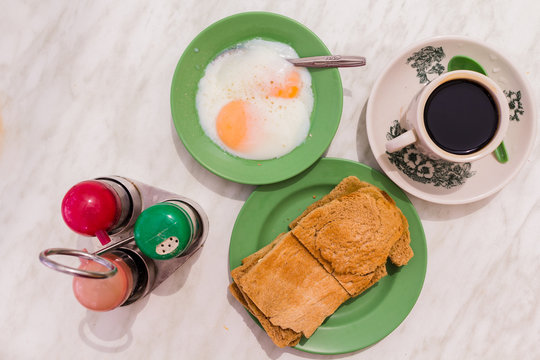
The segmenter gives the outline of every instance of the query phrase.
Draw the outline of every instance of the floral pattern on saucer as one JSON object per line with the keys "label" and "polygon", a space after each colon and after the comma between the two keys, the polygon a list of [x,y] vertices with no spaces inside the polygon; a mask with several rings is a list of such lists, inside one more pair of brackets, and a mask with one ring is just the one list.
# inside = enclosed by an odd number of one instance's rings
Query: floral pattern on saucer
{"label": "floral pattern on saucer", "polygon": [[[535,143],[537,123],[535,104],[527,80],[505,55],[483,42],[462,36],[449,35],[435,37],[417,42],[405,49],[394,58],[382,72],[374,84],[367,104],[366,117],[366,129],[370,147],[376,160],[381,168],[397,185],[410,194],[421,199],[441,204],[464,204],[478,201],[496,193],[511,181],[528,160]],[[397,136],[402,130],[399,123],[411,100],[420,89],[438,76],[446,71],[448,62],[452,57],[457,55],[468,56],[483,66],[489,76],[503,89],[509,104],[511,122],[504,140],[509,159],[506,163],[501,163],[493,156],[488,156],[468,164],[445,163],[439,160],[431,159],[420,153],[414,145],[392,154],[387,154],[385,145],[390,137]]]}
{"label": "floral pattern on saucer", "polygon": [[[469,178],[473,176],[475,172],[470,170],[472,166],[470,162],[462,164],[441,160],[432,159],[417,150],[414,145],[410,145],[397,152],[391,153],[387,153],[389,156],[389,161],[410,178],[418,182],[425,184],[431,184],[438,187],[439,186],[449,189],[463,184]],[[398,120],[394,120],[393,124],[390,130],[387,134],[387,139],[390,140],[405,132],[401,127]]]}
{"label": "floral pattern on saucer", "polygon": [[[410,145],[399,151],[392,153],[386,153],[390,162],[399,170],[411,179],[422,184],[430,184],[437,187],[443,187],[447,189],[462,185],[477,172],[472,170],[472,164],[469,162],[461,164],[430,158],[417,150],[414,145]],[[421,84],[429,83],[447,69],[441,62],[446,56],[443,47],[425,46],[407,58],[406,63],[416,70],[416,76]],[[503,90],[509,101],[510,115],[510,120],[519,122],[519,116],[524,114],[523,106],[521,102],[521,91]],[[398,120],[394,120],[386,137],[389,141],[404,132]]]}
{"label": "floral pattern on saucer", "polygon": [[412,68],[416,69],[420,84],[428,83],[431,81],[428,75],[437,74],[433,77],[437,77],[443,73],[446,68],[439,62],[446,56],[442,47],[427,46],[414,53],[409,57],[407,58],[407,62]]}

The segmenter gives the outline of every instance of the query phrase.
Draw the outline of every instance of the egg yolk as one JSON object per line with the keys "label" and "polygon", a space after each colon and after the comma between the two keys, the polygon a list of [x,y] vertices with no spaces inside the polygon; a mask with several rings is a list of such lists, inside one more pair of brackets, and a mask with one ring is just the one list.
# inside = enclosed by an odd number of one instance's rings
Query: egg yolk
{"label": "egg yolk", "polygon": [[291,71],[287,76],[284,83],[272,86],[270,95],[275,97],[286,98],[294,98],[298,96],[299,90],[301,86],[301,81],[299,73],[295,71]]}
{"label": "egg yolk", "polygon": [[228,103],[221,109],[218,115],[216,123],[217,134],[224,144],[230,148],[236,150],[240,148],[246,136],[248,124],[248,113],[245,102],[240,100],[236,100]]}

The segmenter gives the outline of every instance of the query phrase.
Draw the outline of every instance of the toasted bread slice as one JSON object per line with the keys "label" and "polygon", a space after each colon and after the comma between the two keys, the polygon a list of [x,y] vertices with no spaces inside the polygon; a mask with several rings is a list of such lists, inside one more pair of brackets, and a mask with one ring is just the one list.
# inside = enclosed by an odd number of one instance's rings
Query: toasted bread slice
{"label": "toasted bread slice", "polygon": [[374,186],[366,182],[360,181],[356,176],[350,176],[345,178],[334,188],[329,193],[319,200],[308,206],[304,212],[295,219],[289,224],[289,228],[293,229],[301,219],[315,209],[336,199],[344,195],[354,192],[363,187]]}
{"label": "toasted bread slice", "polygon": [[[391,202],[395,204],[394,200],[385,192],[371,184],[364,182],[353,176],[348,176],[341,181],[331,192],[319,200],[308,206],[304,212],[289,224],[290,229],[293,229],[301,219],[315,209],[345,195],[352,193],[362,188],[371,187],[376,189]],[[405,216],[401,213],[402,217],[404,231],[401,237],[396,242],[390,251],[390,258],[393,264],[400,266],[407,264],[414,254],[412,249],[410,246],[410,233],[408,229],[408,222]]]}
{"label": "toasted bread slice", "polygon": [[385,264],[392,247],[401,236],[404,230],[400,211],[381,191],[372,186],[365,186],[354,192],[337,198],[315,209],[300,220],[291,231],[309,251],[341,284],[351,296],[356,296],[369,284],[373,274],[378,267]]}
{"label": "toasted bread slice", "polygon": [[243,293],[236,283],[276,245],[287,233],[283,233],[279,235],[269,244],[252,254],[242,260],[242,265],[232,270],[231,275],[234,281],[229,286],[229,291],[252,315],[256,317],[263,328],[275,344],[280,347],[290,346],[294,346],[299,343],[302,334],[289,329],[284,329],[278,326],[273,325],[247,295]]}
{"label": "toasted bread slice", "polygon": [[309,338],[325,319],[335,311],[350,296],[343,288],[299,242],[292,234],[288,233],[259,261],[247,272],[242,276],[234,280],[242,292],[249,298],[273,325],[286,329],[290,329]]}
{"label": "toasted bread slice", "polygon": [[278,326],[273,325],[268,319],[256,306],[249,298],[245,296],[234,282],[229,285],[229,290],[234,297],[254,316],[258,319],[260,324],[274,343],[279,347],[294,346],[298,344],[301,338],[302,334],[289,329],[284,329]]}
{"label": "toasted bread slice", "polygon": [[401,215],[402,221],[404,225],[404,230],[401,236],[392,247],[389,254],[389,257],[393,264],[399,266],[403,266],[407,264],[410,259],[415,255],[410,245],[410,235],[407,218],[402,214]]}

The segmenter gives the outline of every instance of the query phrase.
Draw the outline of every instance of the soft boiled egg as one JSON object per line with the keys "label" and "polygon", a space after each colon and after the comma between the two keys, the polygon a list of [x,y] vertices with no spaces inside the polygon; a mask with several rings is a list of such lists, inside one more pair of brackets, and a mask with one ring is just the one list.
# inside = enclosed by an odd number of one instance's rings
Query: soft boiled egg
{"label": "soft boiled egg", "polygon": [[196,103],[200,123],[206,135],[226,151],[241,158],[261,160],[276,158],[286,154],[305,141],[310,127],[310,118],[313,107],[313,93],[311,87],[311,77],[307,69],[295,67],[285,58],[298,58],[297,54],[293,48],[283,43],[256,39],[242,43],[221,54],[208,65],[198,87]]}

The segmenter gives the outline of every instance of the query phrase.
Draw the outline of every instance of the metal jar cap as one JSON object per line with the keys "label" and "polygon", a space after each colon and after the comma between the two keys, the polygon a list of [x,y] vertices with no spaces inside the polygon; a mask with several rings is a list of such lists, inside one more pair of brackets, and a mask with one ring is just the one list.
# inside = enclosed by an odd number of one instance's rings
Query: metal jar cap
{"label": "metal jar cap", "polygon": [[154,259],[163,260],[168,259],[182,255],[189,247],[193,241],[198,225],[192,210],[182,203],[175,201],[168,201],[153,205],[142,212],[137,219],[134,228],[134,235],[135,241],[140,250],[147,256]]}

